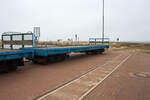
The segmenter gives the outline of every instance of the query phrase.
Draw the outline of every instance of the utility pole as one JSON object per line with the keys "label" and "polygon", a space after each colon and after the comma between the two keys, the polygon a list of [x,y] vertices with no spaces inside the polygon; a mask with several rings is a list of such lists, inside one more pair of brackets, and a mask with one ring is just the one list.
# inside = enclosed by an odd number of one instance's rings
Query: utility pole
{"label": "utility pole", "polygon": [[104,0],[103,0],[103,4],[102,13],[102,44],[104,44],[104,39],[105,35],[104,37],[105,30],[105,26],[104,19],[105,21],[104,14],[105,16],[104,10],[105,4]]}

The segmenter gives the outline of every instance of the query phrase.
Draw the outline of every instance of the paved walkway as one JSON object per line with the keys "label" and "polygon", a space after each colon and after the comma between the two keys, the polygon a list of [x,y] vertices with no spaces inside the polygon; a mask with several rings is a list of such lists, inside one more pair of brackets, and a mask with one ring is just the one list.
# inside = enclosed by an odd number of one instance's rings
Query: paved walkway
{"label": "paved walkway", "polygon": [[76,55],[73,54],[71,58],[64,61],[50,64],[46,65],[27,64],[23,67],[20,68],[15,72],[3,74],[2,72],[0,75],[0,100],[31,100],[41,95],[50,90],[52,90],[57,87],[81,75],[94,68],[99,65],[102,65],[107,62],[113,59],[122,53],[117,52],[115,53],[110,53],[95,55],[75,54]]}
{"label": "paved walkway", "polygon": [[[149,77],[150,77],[150,76],[143,75],[141,72],[146,72],[150,73],[150,55],[146,54],[137,54],[135,55],[134,55],[125,63],[118,69],[109,77],[93,91],[87,96],[83,99],[86,100],[150,100],[150,78],[146,78]],[[136,75],[140,75],[142,77],[135,76],[136,73],[139,73]]]}
{"label": "paved walkway", "polygon": [[63,86],[51,92],[46,94],[36,100],[81,100],[90,92],[100,84],[110,75],[118,68],[130,58],[132,54],[128,53],[122,53],[122,54],[118,56],[112,60],[96,68],[95,70],[91,71],[88,73],[77,79],[72,81],[67,84],[66,84]]}

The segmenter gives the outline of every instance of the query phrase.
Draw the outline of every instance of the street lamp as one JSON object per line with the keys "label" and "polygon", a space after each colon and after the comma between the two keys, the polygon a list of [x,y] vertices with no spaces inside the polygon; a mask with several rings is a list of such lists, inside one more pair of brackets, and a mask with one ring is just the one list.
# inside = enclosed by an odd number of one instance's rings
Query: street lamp
{"label": "street lamp", "polygon": [[105,29],[104,24],[105,26],[104,19],[105,21],[104,14],[105,14],[104,11],[105,4],[104,0],[103,1],[102,14],[102,42],[104,45],[104,34],[105,30],[103,29]]}

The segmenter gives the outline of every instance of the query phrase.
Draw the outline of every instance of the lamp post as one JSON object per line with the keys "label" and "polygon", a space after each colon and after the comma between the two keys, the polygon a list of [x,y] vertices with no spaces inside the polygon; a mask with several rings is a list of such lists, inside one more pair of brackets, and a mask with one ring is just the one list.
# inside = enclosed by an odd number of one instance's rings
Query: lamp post
{"label": "lamp post", "polygon": [[104,35],[105,29],[104,31],[105,27],[104,24],[105,26],[104,19],[105,21],[104,14],[105,16],[104,10],[105,4],[104,0],[103,1],[102,14],[102,44],[104,44]]}

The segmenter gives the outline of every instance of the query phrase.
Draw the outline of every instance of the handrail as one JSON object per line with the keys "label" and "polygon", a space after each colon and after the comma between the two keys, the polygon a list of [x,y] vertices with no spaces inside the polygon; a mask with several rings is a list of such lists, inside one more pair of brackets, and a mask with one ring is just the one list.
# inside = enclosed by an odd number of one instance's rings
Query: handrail
{"label": "handrail", "polygon": [[109,45],[109,38],[89,38],[89,43],[91,44],[95,43],[93,44],[97,45],[97,43],[103,43],[101,44],[108,43]]}
{"label": "handrail", "polygon": [[[20,33],[14,32],[16,34],[11,34],[9,33],[13,33],[11,32],[6,32],[2,34],[2,49],[12,49],[10,50],[15,49],[17,49],[13,47],[16,46],[20,45],[19,46],[18,50],[19,49],[25,49],[26,47],[25,46],[27,45],[31,47],[32,48],[34,48],[34,34],[32,33]],[[32,38],[28,39],[28,37],[29,36]],[[19,38],[17,37],[15,36],[19,36]],[[9,47],[4,47],[7,46]]]}

